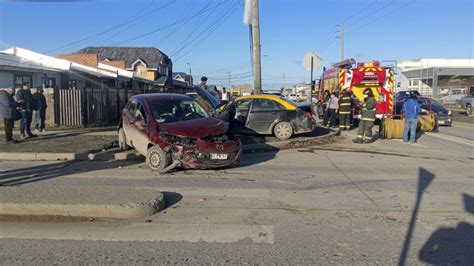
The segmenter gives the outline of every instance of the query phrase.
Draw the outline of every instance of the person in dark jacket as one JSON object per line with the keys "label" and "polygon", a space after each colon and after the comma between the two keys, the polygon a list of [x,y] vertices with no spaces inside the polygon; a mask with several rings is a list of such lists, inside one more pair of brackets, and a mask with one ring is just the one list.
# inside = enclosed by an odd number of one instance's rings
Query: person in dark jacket
{"label": "person in dark jacket", "polygon": [[35,128],[35,132],[44,132],[45,130],[46,109],[47,107],[46,99],[43,93],[43,88],[38,88],[36,92],[33,94],[33,98],[36,106],[34,124]]}
{"label": "person in dark jacket", "polygon": [[18,92],[17,97],[17,101],[20,102],[19,108],[22,116],[20,124],[21,138],[24,139],[33,137],[37,137],[31,131],[31,124],[32,120],[33,110],[36,109],[35,102],[31,93],[29,83],[23,83],[22,89]]}
{"label": "person in dark jacket", "polygon": [[18,142],[13,139],[13,130],[15,118],[15,114],[18,103],[14,99],[15,92],[15,88],[11,88],[9,89],[0,91],[0,117],[2,117],[4,121],[5,138],[5,142],[14,144]]}
{"label": "person in dark jacket", "polygon": [[352,109],[353,105],[353,100],[352,100],[350,92],[347,90],[343,90],[342,95],[339,99],[339,112],[340,126],[340,130],[350,130],[351,126]]}
{"label": "person in dark jacket", "polygon": [[359,123],[359,126],[356,139],[353,140],[354,143],[371,143],[373,140],[372,132],[372,128],[374,124],[376,116],[376,101],[373,93],[371,88],[366,88],[364,91],[364,102],[362,105],[362,112],[361,119]]}

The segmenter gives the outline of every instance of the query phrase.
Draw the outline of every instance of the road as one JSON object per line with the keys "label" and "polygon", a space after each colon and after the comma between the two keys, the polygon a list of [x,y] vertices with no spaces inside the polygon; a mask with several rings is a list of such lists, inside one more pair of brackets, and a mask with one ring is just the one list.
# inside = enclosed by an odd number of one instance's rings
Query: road
{"label": "road", "polygon": [[[56,222],[14,221],[0,222],[0,262],[7,264],[62,264],[66,263],[111,264],[121,263],[146,264],[168,263],[179,264],[227,263],[232,264],[392,264],[401,263],[474,264],[474,161],[472,129],[455,126],[451,128],[441,128],[440,133],[423,134],[415,145],[402,144],[401,140],[381,140],[369,145],[354,145],[350,140],[354,132],[344,135],[340,142],[329,145],[261,154],[247,154],[238,167],[217,171],[180,171],[162,176],[151,172],[140,162],[77,162],[54,167],[55,162],[0,162],[0,180],[5,170],[16,170],[19,176],[6,180],[29,186],[112,186],[159,189],[165,193],[168,208],[150,217],[125,221]],[[39,174],[22,174],[27,167]],[[38,178],[48,170],[55,173]]]}

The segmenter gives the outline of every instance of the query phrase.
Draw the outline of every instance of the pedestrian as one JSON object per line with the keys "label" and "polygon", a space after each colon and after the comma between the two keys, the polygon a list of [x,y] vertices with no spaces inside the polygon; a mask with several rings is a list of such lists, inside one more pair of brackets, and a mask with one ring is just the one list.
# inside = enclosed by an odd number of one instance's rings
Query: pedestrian
{"label": "pedestrian", "polygon": [[46,112],[47,106],[46,99],[44,95],[44,91],[43,88],[38,88],[36,92],[33,94],[33,98],[35,102],[36,108],[35,112],[34,119],[35,132],[45,132],[45,126]]}
{"label": "pedestrian", "polygon": [[22,88],[17,95],[17,99],[20,103],[19,108],[22,116],[21,120],[20,125],[21,138],[24,139],[28,138],[37,137],[37,135],[34,135],[31,131],[31,124],[32,120],[33,110],[37,108],[35,106],[35,102],[33,99],[30,89],[29,83],[24,82]]}
{"label": "pedestrian", "polygon": [[337,117],[337,112],[339,108],[338,102],[339,100],[336,95],[334,92],[330,94],[330,97],[327,103],[327,110],[326,110],[323,122],[324,126],[328,126],[328,121],[330,120],[331,127],[336,127]]}
{"label": "pedestrian", "polygon": [[201,78],[200,87],[203,89],[208,90],[207,81],[208,80],[206,76],[202,76]]}
{"label": "pedestrian", "polygon": [[340,126],[340,130],[350,130],[351,126],[351,122],[353,103],[350,92],[347,90],[343,90],[342,96],[339,99],[339,114]]}
{"label": "pedestrian", "polygon": [[417,96],[413,93],[408,100],[404,103],[402,111],[404,113],[405,121],[403,140],[404,144],[409,142],[409,139],[412,144],[416,143],[416,131],[418,123],[418,116],[421,110],[421,109],[417,101]]}
{"label": "pedestrian", "polygon": [[371,88],[366,88],[363,93],[364,95],[364,102],[362,105],[362,112],[356,139],[353,140],[354,143],[369,143],[373,142],[372,128],[374,124],[376,115],[376,101],[373,93]]}
{"label": "pedestrian", "polygon": [[14,121],[19,119],[20,115],[17,109],[18,103],[14,99],[15,92],[15,88],[11,88],[9,89],[0,91],[0,117],[2,117],[4,122],[5,138],[5,142],[13,144],[17,143],[17,141],[13,139],[13,133]]}
{"label": "pedestrian", "polygon": [[222,91],[221,100],[224,101],[228,101],[229,99],[228,94],[225,87],[223,87]]}

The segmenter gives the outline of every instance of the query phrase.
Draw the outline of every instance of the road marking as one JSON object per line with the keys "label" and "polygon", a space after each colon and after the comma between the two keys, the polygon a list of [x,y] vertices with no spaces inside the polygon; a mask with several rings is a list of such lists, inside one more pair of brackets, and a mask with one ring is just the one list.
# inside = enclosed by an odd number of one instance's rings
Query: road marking
{"label": "road marking", "polygon": [[33,239],[64,240],[89,241],[172,241],[198,242],[219,243],[231,243],[246,239],[249,239],[256,243],[268,243],[272,244],[274,241],[274,235],[273,226],[265,225],[216,224],[186,224],[144,223],[134,223],[123,225],[115,225],[103,223],[76,223],[62,224],[40,223],[0,223],[0,239]]}
{"label": "road marking", "polygon": [[474,141],[469,140],[467,139],[456,137],[449,135],[437,133],[425,133],[426,135],[437,138],[453,142],[474,147]]}

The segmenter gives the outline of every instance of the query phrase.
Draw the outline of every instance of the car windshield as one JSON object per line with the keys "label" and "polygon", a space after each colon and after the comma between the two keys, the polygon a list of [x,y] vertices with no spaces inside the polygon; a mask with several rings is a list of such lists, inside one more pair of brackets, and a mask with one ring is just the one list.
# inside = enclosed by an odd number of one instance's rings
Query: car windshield
{"label": "car windshield", "polygon": [[151,103],[151,107],[154,119],[159,123],[170,123],[197,119],[209,117],[209,114],[198,104],[194,101],[190,100],[172,100],[170,101],[159,101]]}
{"label": "car windshield", "polygon": [[287,98],[281,97],[279,97],[280,99],[287,102],[292,105],[296,107],[300,106],[300,104],[291,100]]}
{"label": "car windshield", "polygon": [[[430,109],[430,99],[418,99],[418,102],[420,106],[424,109]],[[431,107],[434,108],[444,108],[444,106],[442,104],[435,100],[431,100]]]}

